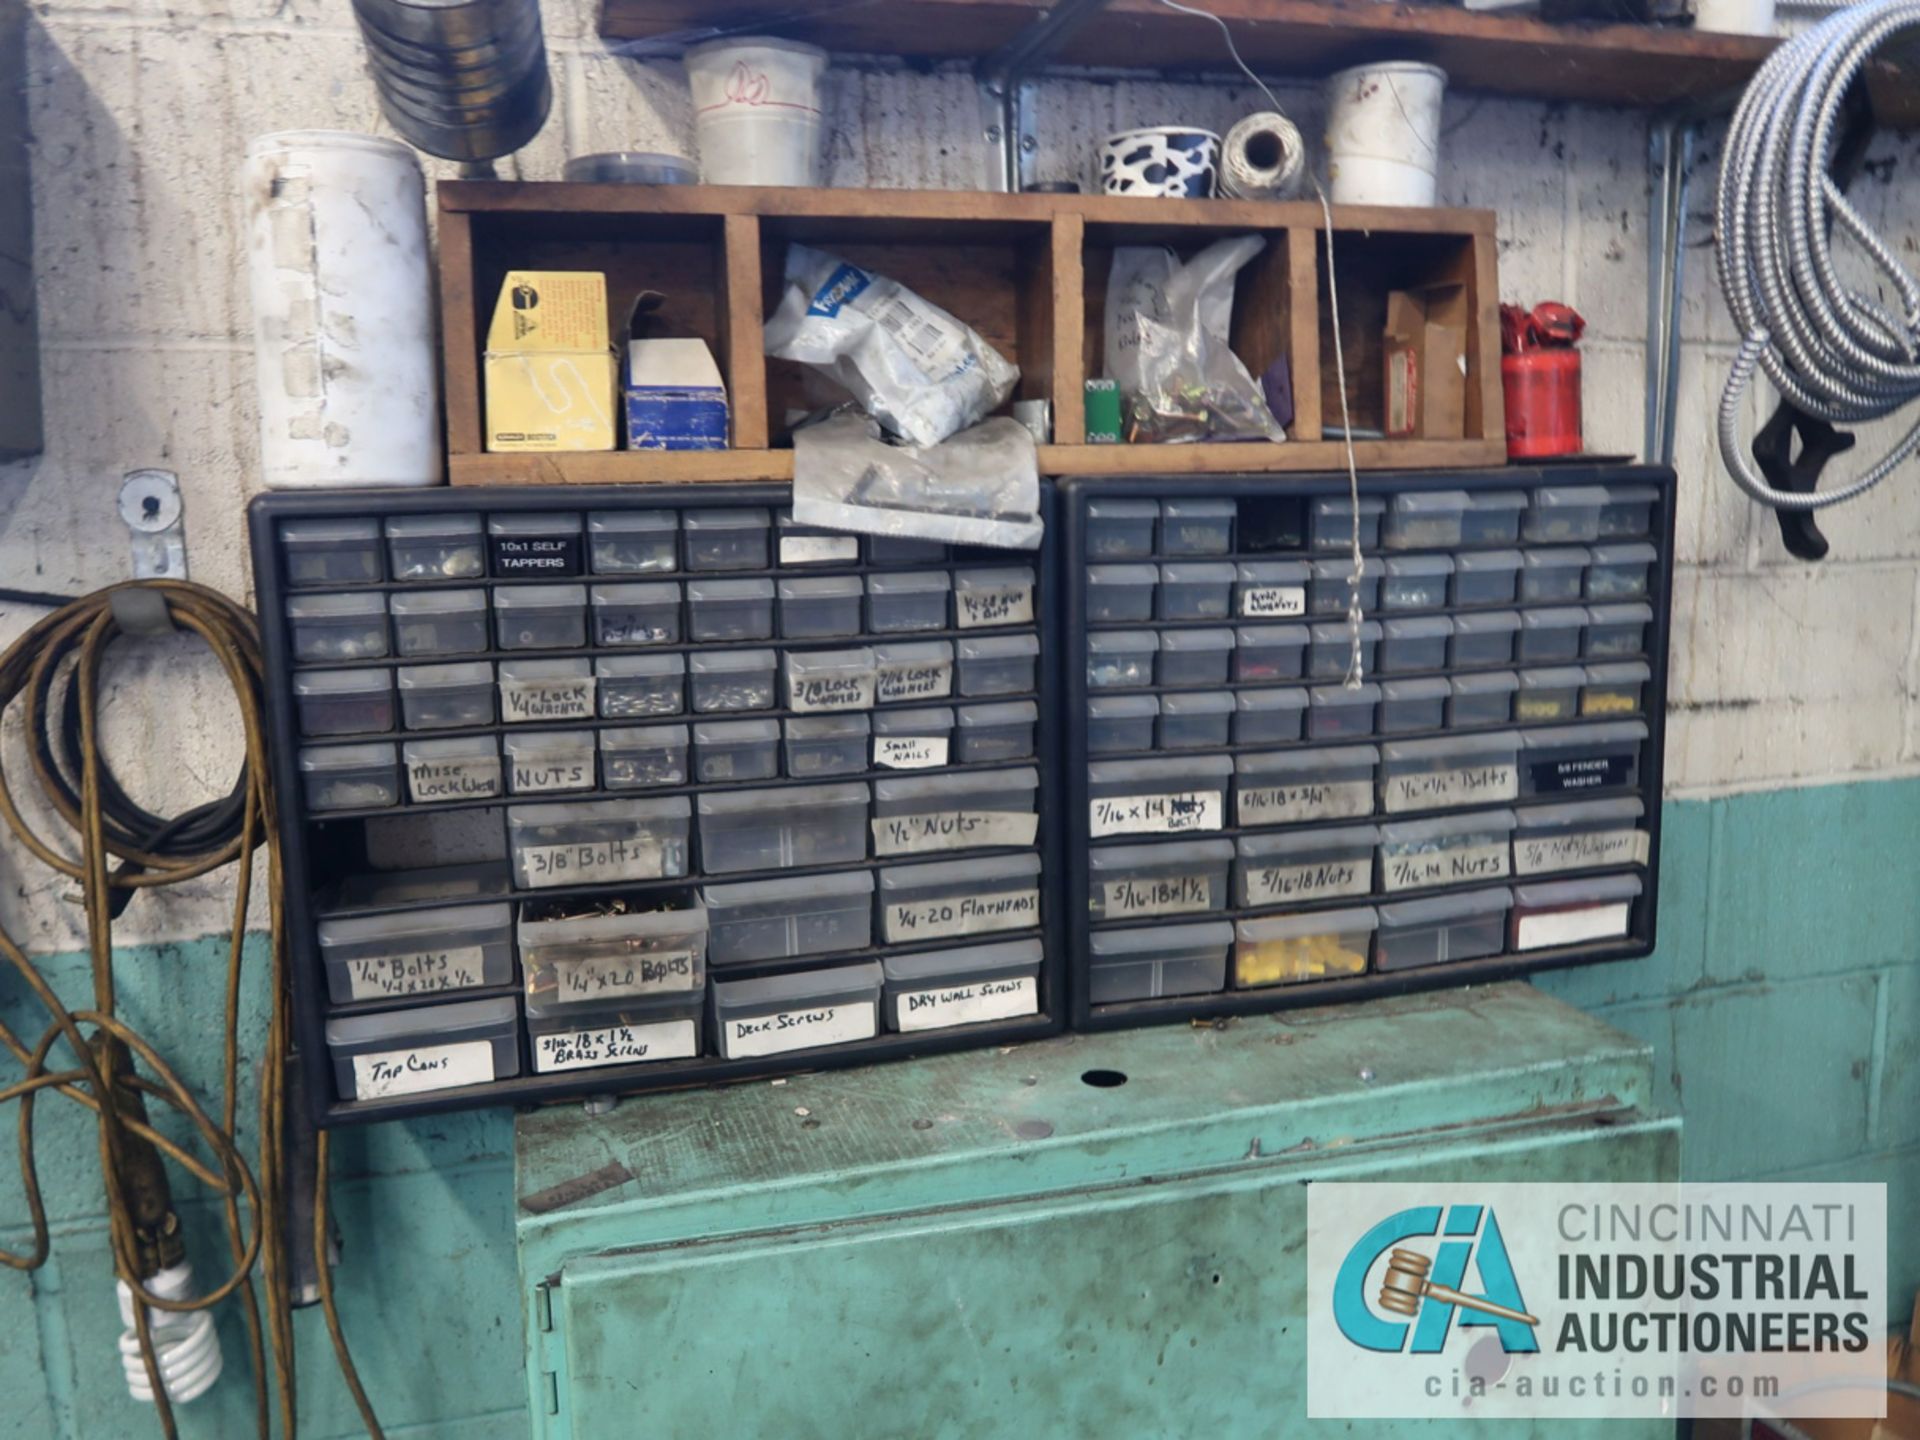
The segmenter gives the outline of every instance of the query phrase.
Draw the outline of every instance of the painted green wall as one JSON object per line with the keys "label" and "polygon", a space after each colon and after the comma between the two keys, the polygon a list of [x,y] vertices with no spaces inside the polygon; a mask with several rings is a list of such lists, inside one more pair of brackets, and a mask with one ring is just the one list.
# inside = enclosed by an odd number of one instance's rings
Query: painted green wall
{"label": "painted green wall", "polygon": [[[1920,888],[1908,876],[1920,847],[1920,780],[1777,791],[1666,806],[1659,951],[1647,960],[1542,977],[1542,987],[1654,1045],[1663,1103],[1685,1114],[1683,1162],[1690,1178],[1886,1180],[1894,1217],[1913,1214],[1920,1195]],[[489,1440],[524,1437],[522,1356],[512,1244],[511,1116],[486,1112],[341,1131],[336,1144],[337,1199],[347,1245],[340,1280],[348,1332],[390,1434]],[[53,1262],[33,1275],[0,1272],[0,1436],[68,1440],[149,1433],[150,1420],[124,1396],[114,1348],[118,1332],[91,1129],[72,1106],[43,1104],[40,1155],[55,1235]],[[209,1095],[219,1064],[208,1037],[222,966],[218,941],[132,950],[122,958],[122,1012]],[[320,1440],[360,1433],[335,1373],[318,1312],[301,1314],[303,1435]],[[242,1333],[230,1309],[224,1330],[230,1378],[182,1415],[187,1436],[251,1434]],[[25,1248],[24,1204],[11,1158],[0,1162],[0,1246]],[[1920,1286],[1920,1239],[1897,1225],[1891,1238],[1896,1298]],[[18,983],[0,972],[0,1020],[36,1036],[42,1023]],[[41,963],[70,1003],[85,995],[85,957],[59,956]],[[202,1274],[218,1266],[213,1216],[202,1206],[189,1221]]]}

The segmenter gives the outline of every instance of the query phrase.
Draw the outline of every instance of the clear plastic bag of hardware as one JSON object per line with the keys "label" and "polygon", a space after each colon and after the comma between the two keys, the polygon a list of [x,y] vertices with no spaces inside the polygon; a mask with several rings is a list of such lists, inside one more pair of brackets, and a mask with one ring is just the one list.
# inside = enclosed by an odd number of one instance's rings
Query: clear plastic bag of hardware
{"label": "clear plastic bag of hardware", "polygon": [[1191,442],[1213,440],[1283,440],[1286,436],[1265,401],[1261,388],[1229,346],[1235,275],[1266,246],[1263,237],[1247,236],[1215,242],[1182,265],[1172,251],[1157,247],[1122,247],[1115,249],[1107,291],[1105,326],[1105,368],[1123,395],[1126,438],[1141,442]]}
{"label": "clear plastic bag of hardware", "polygon": [[896,537],[1027,550],[1037,549],[1044,529],[1039,510],[1037,453],[1031,434],[1016,421],[1001,416],[963,430],[937,445],[924,447],[889,444],[869,416],[844,413],[795,431],[794,519],[801,524]]}

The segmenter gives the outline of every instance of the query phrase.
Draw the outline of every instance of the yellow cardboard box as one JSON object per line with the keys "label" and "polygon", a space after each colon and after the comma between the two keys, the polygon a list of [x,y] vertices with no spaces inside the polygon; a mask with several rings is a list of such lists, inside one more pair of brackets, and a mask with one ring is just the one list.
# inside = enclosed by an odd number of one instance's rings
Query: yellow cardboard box
{"label": "yellow cardboard box", "polygon": [[493,311],[484,358],[487,451],[506,452],[604,451],[618,446],[618,361],[610,344],[605,275],[601,273],[512,271],[505,276]]}

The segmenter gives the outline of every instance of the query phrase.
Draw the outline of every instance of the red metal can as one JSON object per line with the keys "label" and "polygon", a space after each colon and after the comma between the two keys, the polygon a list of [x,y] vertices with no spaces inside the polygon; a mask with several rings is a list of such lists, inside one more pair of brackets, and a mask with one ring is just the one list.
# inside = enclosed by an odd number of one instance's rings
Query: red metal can
{"label": "red metal can", "polygon": [[1582,447],[1581,362],[1579,351],[1569,346],[1531,348],[1503,355],[1501,364],[1505,403],[1508,452],[1511,459],[1532,459],[1578,453]]}

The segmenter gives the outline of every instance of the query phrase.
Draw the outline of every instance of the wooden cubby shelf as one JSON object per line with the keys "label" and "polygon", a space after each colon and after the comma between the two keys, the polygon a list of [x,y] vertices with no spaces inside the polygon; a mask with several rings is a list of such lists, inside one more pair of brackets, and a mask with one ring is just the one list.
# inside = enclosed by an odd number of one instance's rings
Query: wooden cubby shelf
{"label": "wooden cubby shelf", "polygon": [[[761,328],[781,289],[787,243],[813,244],[897,279],[964,320],[1022,370],[1014,398],[1051,401],[1056,442],[1040,447],[1040,471],[1054,475],[1204,474],[1323,471],[1343,468],[1343,447],[1325,431],[1339,416],[1321,213],[1317,204],[947,192],[451,182],[439,185],[441,278],[449,470],[453,484],[587,484],[790,480],[793,469],[787,416],[834,398],[804,367],[765,358]],[[697,335],[712,347],[730,392],[732,448],[723,452],[485,453],[480,358],[489,314],[503,275],[510,269],[592,269],[607,273],[613,324],[624,323],[624,304],[643,288],[665,293],[662,333]],[[1231,339],[1254,374],[1282,355],[1290,361],[1296,414],[1286,442],[1119,445],[1084,444],[1084,379],[1102,373],[1105,286],[1115,246],[1164,244],[1186,255],[1225,235],[1258,232],[1269,243],[1238,277]],[[1355,454],[1365,469],[1471,468],[1505,463],[1493,212],[1473,210],[1335,207],[1334,242],[1351,413],[1357,430],[1380,426],[1381,340],[1386,290],[1430,283],[1460,282],[1469,297],[1466,438],[1359,442]]]}

